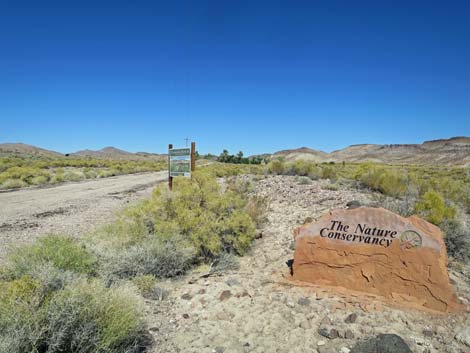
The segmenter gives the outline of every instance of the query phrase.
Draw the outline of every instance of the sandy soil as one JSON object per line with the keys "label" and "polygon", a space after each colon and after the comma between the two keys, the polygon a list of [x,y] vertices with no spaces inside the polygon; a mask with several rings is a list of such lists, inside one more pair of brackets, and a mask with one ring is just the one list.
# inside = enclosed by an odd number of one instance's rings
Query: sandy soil
{"label": "sandy soil", "polygon": [[78,236],[99,225],[108,222],[112,219],[114,212],[130,202],[149,196],[153,188],[157,183],[165,181],[167,177],[167,172],[160,172],[156,173],[145,173],[90,180],[79,182],[62,184],[58,186],[45,188],[35,188],[4,192],[0,192],[0,258],[2,258],[9,246],[29,242],[35,239],[39,235],[49,233],[63,233]]}

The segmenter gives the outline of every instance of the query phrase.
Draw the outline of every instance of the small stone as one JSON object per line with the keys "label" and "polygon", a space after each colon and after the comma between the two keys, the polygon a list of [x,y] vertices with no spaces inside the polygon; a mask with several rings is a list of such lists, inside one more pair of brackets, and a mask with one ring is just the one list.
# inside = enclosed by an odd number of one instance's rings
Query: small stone
{"label": "small stone", "polygon": [[455,339],[459,342],[465,345],[470,347],[470,327],[468,327],[461,330],[456,334]]}
{"label": "small stone", "polygon": [[181,299],[186,300],[191,300],[192,298],[192,296],[188,293],[184,293],[181,297]]}
{"label": "small stone", "polygon": [[332,323],[331,319],[327,316],[326,316],[321,320],[320,325],[320,326],[331,325]]}
{"label": "small stone", "polygon": [[304,306],[310,305],[311,302],[309,298],[303,297],[298,300],[298,304]]}
{"label": "small stone", "polygon": [[350,330],[349,329],[345,331],[344,338],[347,339],[354,339],[354,333]]}
{"label": "small stone", "polygon": [[339,337],[339,333],[338,330],[334,329],[331,329],[329,333],[329,337],[330,339],[334,339]]}
{"label": "small stone", "polygon": [[201,288],[197,293],[201,295],[201,294],[205,294],[206,293],[206,289],[205,288]]}
{"label": "small stone", "polygon": [[215,347],[212,352],[215,353],[224,353],[225,349],[225,347],[217,346],[219,347]]}
{"label": "small stone", "polygon": [[434,334],[435,333],[431,330],[429,330],[425,329],[424,331],[423,329],[423,335],[426,337],[432,337]]}
{"label": "small stone", "polygon": [[240,283],[237,279],[233,278],[231,278],[227,280],[226,283],[227,285],[231,286],[235,286],[240,284]]}
{"label": "small stone", "polygon": [[292,308],[296,307],[295,306],[294,302],[290,301],[289,300],[286,304],[288,307]]}
{"label": "small stone", "polygon": [[300,323],[300,327],[304,329],[310,329],[311,327],[311,325],[309,321],[308,320],[304,320]]}
{"label": "small stone", "polygon": [[317,342],[317,346],[324,346],[326,344],[325,341],[321,340]]}
{"label": "small stone", "polygon": [[424,340],[420,338],[414,338],[416,344],[420,346],[423,346],[424,344]]}
{"label": "small stone", "polygon": [[353,314],[348,315],[345,320],[345,323],[355,323],[357,319],[357,314],[355,313],[351,313]]}
{"label": "small stone", "polygon": [[346,347],[342,347],[340,350],[340,353],[350,353],[350,349]]}
{"label": "small stone", "polygon": [[160,331],[159,330],[159,328],[157,327],[151,327],[150,326],[149,331],[156,332]]}
{"label": "small stone", "polygon": [[324,337],[329,338],[329,330],[326,328],[320,328],[318,331],[319,335],[323,336]]}
{"label": "small stone", "polygon": [[224,292],[223,290],[219,296],[219,300],[221,301],[224,301],[228,299],[232,296],[232,294],[230,290],[224,290]]}
{"label": "small stone", "polygon": [[185,319],[189,319],[190,315],[189,317],[189,314],[186,313],[181,316]]}

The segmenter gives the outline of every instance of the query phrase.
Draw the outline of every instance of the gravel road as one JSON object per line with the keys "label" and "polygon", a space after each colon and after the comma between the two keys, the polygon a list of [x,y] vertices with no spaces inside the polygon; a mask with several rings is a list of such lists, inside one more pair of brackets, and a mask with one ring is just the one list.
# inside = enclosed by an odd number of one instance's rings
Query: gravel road
{"label": "gravel road", "polygon": [[53,187],[17,190],[17,191],[0,192],[0,260],[9,246],[32,241],[41,234],[54,233],[61,233],[79,236],[98,225],[106,223],[112,220],[115,211],[132,202],[150,195],[153,188],[157,183],[165,181],[167,177],[167,171],[153,173],[145,173],[90,180],[80,182],[63,184]]}

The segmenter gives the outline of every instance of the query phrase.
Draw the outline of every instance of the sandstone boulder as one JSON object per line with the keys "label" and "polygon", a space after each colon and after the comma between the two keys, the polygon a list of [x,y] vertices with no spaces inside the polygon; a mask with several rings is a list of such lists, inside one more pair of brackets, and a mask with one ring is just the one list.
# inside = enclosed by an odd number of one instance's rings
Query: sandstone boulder
{"label": "sandstone boulder", "polygon": [[428,309],[445,312],[456,310],[459,306],[456,295],[449,281],[447,270],[447,256],[442,234],[439,228],[416,216],[405,218],[381,208],[372,208],[361,207],[353,209],[340,209],[334,210],[323,216],[316,222],[306,224],[294,230],[296,245],[293,268],[293,279],[322,285],[337,286],[382,296],[395,302],[404,302]]}

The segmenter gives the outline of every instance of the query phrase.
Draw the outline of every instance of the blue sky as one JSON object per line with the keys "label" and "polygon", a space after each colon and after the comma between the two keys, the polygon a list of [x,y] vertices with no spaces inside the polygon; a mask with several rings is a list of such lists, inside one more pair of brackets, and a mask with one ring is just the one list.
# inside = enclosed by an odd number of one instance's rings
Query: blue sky
{"label": "blue sky", "polygon": [[328,151],[359,143],[418,143],[424,140],[470,134],[470,1],[203,1],[10,1],[0,0],[0,142],[22,142],[64,152],[87,148],[96,149],[111,145],[131,151],[164,152],[168,144],[183,145],[185,136],[195,140],[201,152],[219,153],[223,148],[248,154],[305,146]]}

